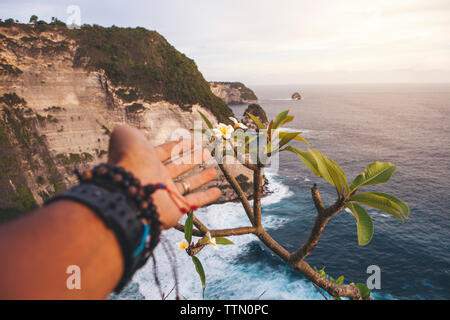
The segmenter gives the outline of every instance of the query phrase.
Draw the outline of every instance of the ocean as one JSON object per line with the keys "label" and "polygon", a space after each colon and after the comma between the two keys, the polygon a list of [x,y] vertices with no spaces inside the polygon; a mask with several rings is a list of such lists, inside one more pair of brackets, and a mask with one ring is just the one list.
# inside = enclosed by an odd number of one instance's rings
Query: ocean
{"label": "ocean", "polygon": [[[357,85],[319,86],[252,86],[269,118],[273,118],[281,111],[289,109],[296,119],[287,125],[288,129],[299,129],[314,147],[335,160],[345,171],[350,181],[372,161],[388,161],[397,165],[398,169],[388,184],[369,188],[370,190],[391,193],[406,202],[411,208],[410,219],[403,223],[391,216],[374,210],[368,210],[376,226],[372,242],[366,247],[358,247],[355,218],[345,210],[329,222],[316,249],[306,260],[313,266],[326,267],[325,271],[335,278],[343,274],[346,283],[359,282],[366,283],[368,266],[377,265],[381,270],[381,289],[372,291],[372,296],[378,299],[450,299],[450,168],[450,85]],[[232,238],[235,246],[221,246],[218,251],[208,247],[198,255],[205,269],[207,285],[205,299],[324,299],[301,274],[292,271],[253,235]],[[271,235],[290,251],[298,249],[309,235],[316,213],[310,195],[310,187],[316,182],[327,205],[335,201],[335,192],[331,186],[311,173],[293,153],[281,153],[280,170],[266,172],[272,193],[263,200],[263,224]],[[183,239],[183,234],[173,229],[163,234],[175,249],[181,297],[188,299],[202,299],[201,284],[190,258],[176,247],[176,243]],[[244,211],[239,203],[227,203],[203,208],[198,211],[199,218],[211,228],[223,228],[249,225]],[[153,278],[153,263],[149,263],[135,275],[132,283],[115,299],[161,299]],[[171,267],[160,245],[156,250],[157,268],[163,292],[168,295],[174,285]],[[300,91],[304,100],[291,102],[290,97],[294,91]],[[239,118],[247,106],[232,106],[233,111]],[[173,291],[167,299],[175,299]],[[307,148],[299,142],[298,147]]]}

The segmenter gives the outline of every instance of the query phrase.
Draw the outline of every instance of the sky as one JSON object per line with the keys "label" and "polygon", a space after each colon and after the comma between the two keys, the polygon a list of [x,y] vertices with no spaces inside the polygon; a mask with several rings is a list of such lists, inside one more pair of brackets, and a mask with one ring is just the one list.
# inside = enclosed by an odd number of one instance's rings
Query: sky
{"label": "sky", "polygon": [[346,83],[450,83],[450,0],[226,0],[129,0],[125,1],[59,0],[1,0],[0,5],[0,19],[13,18],[26,23],[34,13],[47,22],[54,16],[65,22],[77,16],[72,6],[77,6],[81,23],[130,27],[140,26],[157,31],[179,50],[194,60],[207,80],[226,81],[239,81],[249,84],[323,84]]}

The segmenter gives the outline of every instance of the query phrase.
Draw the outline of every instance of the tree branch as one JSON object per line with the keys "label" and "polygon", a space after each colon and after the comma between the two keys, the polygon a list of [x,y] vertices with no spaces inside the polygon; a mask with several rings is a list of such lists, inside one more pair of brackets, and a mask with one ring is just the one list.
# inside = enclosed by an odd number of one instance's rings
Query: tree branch
{"label": "tree branch", "polygon": [[254,221],[257,228],[261,228],[262,227],[261,222],[261,207],[262,185],[262,179],[261,168],[258,166],[256,170],[255,169],[253,177],[254,197],[254,206],[253,210],[254,216]]}
{"label": "tree branch", "polygon": [[[234,228],[215,230],[209,230],[211,237],[221,237],[236,236],[250,234],[256,234],[257,231],[255,227],[237,227],[239,228]],[[199,237],[203,237],[207,234],[194,228],[193,232],[193,236]],[[184,225],[178,223],[174,228],[179,231],[183,233],[184,233]]]}
{"label": "tree branch", "polygon": [[220,169],[221,169],[225,177],[231,186],[238,196],[250,221],[254,227],[254,214],[247,198],[245,194],[237,181],[230,173],[227,167],[223,164],[218,164]]}
{"label": "tree branch", "polygon": [[291,265],[292,268],[298,271],[306,277],[310,281],[327,292],[334,297],[347,297],[356,300],[361,300],[361,296],[359,290],[355,286],[349,285],[338,285],[321,276],[311,268],[309,264],[303,260],[295,264],[291,264],[289,260],[290,256],[289,252],[270,236],[265,230],[257,233],[258,238],[270,249],[287,263]]}
{"label": "tree branch", "polygon": [[[236,180],[229,172],[225,165],[219,163],[219,166],[227,180],[238,196],[250,221],[253,226],[240,228],[210,231],[212,237],[240,235],[254,233],[266,246],[294,269],[297,270],[307,278],[315,286],[321,288],[334,297],[347,297],[354,300],[360,300],[362,299],[359,289],[352,285],[339,285],[334,283],[323,277],[312,268],[304,259],[307,256],[314,250],[325,227],[329,220],[344,209],[344,199],[338,199],[332,206],[325,208],[316,185],[315,184],[311,190],[313,200],[318,214],[308,240],[303,244],[301,248],[292,254],[271,237],[264,229],[261,224],[261,167],[259,163],[254,171],[254,208],[252,209],[245,194]],[[206,227],[197,220],[196,227],[201,230],[193,230],[193,235],[201,237],[205,235]],[[177,224],[176,228],[184,233],[184,226]]]}
{"label": "tree branch", "polygon": [[314,185],[311,190],[312,197],[316,207],[318,213],[316,218],[312,229],[308,239],[296,252],[292,253],[289,259],[290,264],[295,264],[299,262],[308,256],[316,247],[323,231],[329,220],[335,215],[344,209],[343,201],[339,199],[336,203],[329,207],[325,209],[320,195],[320,194],[316,185]]}
{"label": "tree branch", "polygon": [[347,297],[353,300],[362,300],[360,292],[358,288],[352,285],[338,285],[330,281],[323,277],[314,270],[309,264],[304,261],[300,261],[294,268],[301,273],[310,281],[326,291],[333,297]]}
{"label": "tree branch", "polygon": [[228,144],[230,145],[233,150],[235,158],[244,166],[249,169],[253,171],[257,169],[257,165],[255,164],[251,164],[246,157],[245,153],[243,157],[239,154],[241,154],[241,152],[239,152],[238,147],[233,145],[230,140],[228,140]]}
{"label": "tree branch", "polygon": [[209,230],[193,213],[193,222],[194,224],[197,228],[199,230],[204,234],[205,234],[210,231]]}
{"label": "tree branch", "polygon": [[315,183],[311,190],[313,202],[314,202],[316,209],[318,213],[321,213],[326,210],[322,201],[321,197],[316,184]]}

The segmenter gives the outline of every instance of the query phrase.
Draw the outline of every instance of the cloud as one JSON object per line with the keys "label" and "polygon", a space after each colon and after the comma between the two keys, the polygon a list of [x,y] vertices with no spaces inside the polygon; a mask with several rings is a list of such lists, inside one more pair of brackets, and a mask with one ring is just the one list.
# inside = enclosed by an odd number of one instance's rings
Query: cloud
{"label": "cloud", "polygon": [[107,26],[114,24],[120,26],[141,26],[160,32],[177,48],[195,60],[207,79],[238,80],[261,83],[292,83],[301,79],[315,82],[346,81],[368,82],[381,81],[404,81],[407,74],[416,76],[409,78],[424,81],[450,81],[450,2],[446,0],[354,0],[338,1],[318,0],[314,1],[300,0],[231,0],[227,1],[189,0],[146,1],[128,0],[125,6],[123,1],[98,1],[78,0],[66,1],[48,0],[39,2],[6,0],[0,6],[2,18],[9,16],[26,21],[33,12],[44,17],[56,16],[64,21],[66,17],[65,8],[72,3],[81,6],[82,23],[95,23]]}

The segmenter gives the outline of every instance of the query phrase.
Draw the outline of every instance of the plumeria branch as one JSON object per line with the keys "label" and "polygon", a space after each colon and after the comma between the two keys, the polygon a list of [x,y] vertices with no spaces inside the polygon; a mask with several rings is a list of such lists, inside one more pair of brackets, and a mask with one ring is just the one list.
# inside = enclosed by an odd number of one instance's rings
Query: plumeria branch
{"label": "plumeria branch", "polygon": [[243,165],[247,168],[253,171],[257,169],[258,166],[255,164],[251,164],[249,160],[245,158],[245,154],[244,156],[241,156],[239,152],[238,147],[232,144],[230,140],[228,140],[228,142],[232,149],[234,153],[235,158],[239,161],[239,163]]}
{"label": "plumeria branch", "polygon": [[249,219],[253,226],[255,226],[254,219],[254,214],[247,197],[237,181],[234,177],[235,176],[231,175],[226,165],[222,164],[219,164],[219,167],[223,173],[226,179],[237,195],[240,200]]}
{"label": "plumeria branch", "polygon": [[308,239],[302,246],[302,247],[292,254],[289,259],[290,264],[295,264],[299,262],[308,256],[316,247],[318,243],[320,237],[325,227],[330,219],[334,216],[341,212],[344,208],[344,203],[342,200],[338,200],[331,206],[327,208],[324,208],[318,189],[316,185],[314,185],[311,190],[312,196],[318,213],[314,224]]}
{"label": "plumeria branch", "polygon": [[208,232],[210,232],[206,226],[193,214],[193,222],[196,228],[202,232],[205,236]]}
{"label": "plumeria branch", "polygon": [[[359,289],[352,285],[339,285],[332,282],[319,274],[306,262],[303,259],[313,251],[316,247],[321,234],[325,226],[330,219],[344,209],[343,201],[339,200],[330,207],[325,208],[321,199],[317,186],[315,184],[312,189],[312,197],[318,211],[318,216],[311,232],[310,236],[305,244],[298,250],[291,254],[267,233],[261,224],[260,220],[261,216],[261,186],[257,190],[255,185],[259,184],[257,178],[254,182],[254,214],[250,207],[249,211],[253,213],[253,218],[249,218],[256,230],[255,234],[269,249],[280,257],[294,269],[298,271],[314,284],[321,288],[334,297],[347,297],[351,299],[358,300],[362,299]],[[227,180],[232,185],[237,182],[229,173],[224,165],[219,165]],[[260,177],[262,173],[255,169],[253,177]],[[243,198],[239,197],[245,209],[245,204],[242,200]]]}
{"label": "plumeria branch", "polygon": [[254,215],[254,221],[257,228],[262,228],[261,219],[261,212],[262,212],[261,208],[262,186],[262,171],[260,167],[258,166],[254,172],[253,186],[254,188],[254,205],[253,209]]}
{"label": "plumeria branch", "polygon": [[[220,237],[237,236],[249,234],[256,234],[257,230],[255,227],[237,227],[239,228],[234,228],[215,230],[210,230],[209,233],[210,231],[212,237]],[[203,232],[196,229],[194,229],[192,235],[198,237],[203,237],[207,234]],[[175,229],[181,232],[184,232],[184,225],[183,225],[179,223],[175,226]]]}
{"label": "plumeria branch", "polygon": [[[321,198],[318,188],[315,184],[310,191],[317,212],[317,216],[309,236],[305,242],[298,250],[291,253],[270,236],[264,228],[261,221],[262,210],[261,205],[263,170],[264,164],[260,163],[260,159],[257,156],[257,165],[250,165],[245,162],[240,161],[253,171],[253,209],[246,195],[233,175],[231,175],[226,165],[221,163],[218,164],[226,179],[237,195],[243,207],[252,226],[219,230],[210,230],[196,217],[192,213],[191,228],[194,224],[196,228],[192,228],[192,235],[201,238],[196,244],[189,243],[185,240],[180,244],[180,248],[186,249],[189,255],[193,256],[197,254],[208,244],[215,246],[215,237],[238,236],[248,234],[255,234],[267,247],[295,270],[303,274],[326,299],[322,289],[333,297],[346,297],[356,300],[362,300],[361,291],[354,284],[342,285],[331,281],[315,270],[304,260],[316,247],[323,231],[329,220],[345,209],[345,199],[340,195],[337,201],[329,207],[325,207]],[[235,157],[239,160],[239,150],[229,140],[235,129],[246,127],[233,118],[229,118],[234,122],[234,126],[219,124],[213,129],[215,135],[214,139],[218,139],[224,143],[228,142],[231,146]],[[288,121],[292,121],[292,117],[288,118],[286,111],[269,124],[268,142],[270,142],[271,132]],[[284,133],[282,146],[297,136],[291,135]],[[185,226],[179,224],[174,228],[185,233]],[[251,116],[259,128],[264,127],[255,117]],[[298,151],[303,160],[310,160],[299,149]],[[206,120],[211,130],[212,125]],[[313,166],[314,171],[319,169]],[[305,140],[300,137],[301,142]]]}

